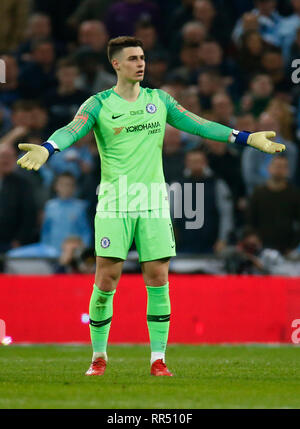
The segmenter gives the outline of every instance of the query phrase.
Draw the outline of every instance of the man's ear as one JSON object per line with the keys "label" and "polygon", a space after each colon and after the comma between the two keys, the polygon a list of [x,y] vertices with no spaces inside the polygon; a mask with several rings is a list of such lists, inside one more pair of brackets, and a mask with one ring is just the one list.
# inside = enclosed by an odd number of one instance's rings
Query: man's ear
{"label": "man's ear", "polygon": [[113,67],[116,71],[120,69],[119,62],[115,57],[114,59],[112,59],[111,63]]}

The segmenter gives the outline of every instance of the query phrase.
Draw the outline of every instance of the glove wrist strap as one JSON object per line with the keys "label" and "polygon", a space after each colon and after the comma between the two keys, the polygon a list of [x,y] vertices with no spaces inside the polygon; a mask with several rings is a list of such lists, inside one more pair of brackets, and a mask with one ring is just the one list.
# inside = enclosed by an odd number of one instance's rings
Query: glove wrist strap
{"label": "glove wrist strap", "polygon": [[231,143],[235,143],[240,145],[247,146],[247,142],[248,138],[251,133],[246,131],[241,131],[233,130],[232,133],[230,141]]}
{"label": "glove wrist strap", "polygon": [[55,153],[55,151],[59,151],[58,147],[54,144],[52,142],[48,142],[48,141],[44,143],[41,145],[47,149],[49,153],[49,157]]}

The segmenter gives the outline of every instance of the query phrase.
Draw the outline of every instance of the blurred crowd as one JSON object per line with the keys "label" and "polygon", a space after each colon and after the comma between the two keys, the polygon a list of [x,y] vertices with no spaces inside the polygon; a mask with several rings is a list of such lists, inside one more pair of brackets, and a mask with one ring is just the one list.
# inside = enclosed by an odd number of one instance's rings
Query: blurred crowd
{"label": "blurred crowd", "polygon": [[167,125],[163,150],[164,171],[167,184],[204,183],[204,226],[199,229],[185,229],[186,218],[173,218],[178,254],[201,254],[222,255],[227,273],[272,273],[272,268],[289,258],[297,258],[300,252],[300,177],[299,173],[300,109],[299,86],[300,68],[300,0],[114,0],[1,0],[0,59],[6,63],[6,83],[0,83],[0,253],[12,256],[44,256],[57,258],[56,272],[88,272],[94,269],[93,223],[97,200],[96,189],[100,181],[101,165],[93,134],[89,134],[66,150],[53,156],[38,172],[23,170],[15,165],[20,154],[16,145],[22,142],[41,144],[56,130],[71,121],[79,106],[91,95],[116,85],[116,77],[106,55],[106,46],[109,38],[121,35],[133,35],[143,41],[146,55],[146,74],[142,87],[162,88],[193,113],[233,128],[250,132],[273,130],[277,132],[276,141],[286,145],[286,152],[273,157],[253,149],[208,140],[187,134]]}

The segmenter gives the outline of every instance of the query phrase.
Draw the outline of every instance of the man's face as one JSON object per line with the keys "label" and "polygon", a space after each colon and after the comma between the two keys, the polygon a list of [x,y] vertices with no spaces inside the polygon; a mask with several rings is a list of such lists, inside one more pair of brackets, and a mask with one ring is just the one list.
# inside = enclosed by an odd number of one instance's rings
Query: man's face
{"label": "man's face", "polygon": [[269,171],[270,175],[273,180],[285,180],[288,178],[289,174],[289,168],[288,161],[286,158],[280,157],[276,157],[274,158],[273,158],[269,166]]}
{"label": "man's face", "polygon": [[145,58],[143,50],[141,47],[129,47],[122,49],[122,51],[116,54],[116,55],[112,60],[112,64],[115,70],[119,76],[128,81],[133,82],[140,82],[144,79],[145,65]]}
{"label": "man's face", "polygon": [[41,43],[33,52],[33,57],[36,62],[42,65],[48,65],[52,64],[55,59],[55,55],[54,48],[52,43]]}
{"label": "man's face", "polygon": [[73,178],[65,176],[61,176],[57,181],[55,188],[57,194],[59,198],[65,199],[70,198],[72,197],[75,191],[75,183]]}
{"label": "man's face", "polygon": [[200,46],[199,51],[199,56],[202,61],[206,64],[211,66],[218,65],[222,62],[222,50],[219,44],[218,44],[214,42],[205,42]]}
{"label": "man's face", "polygon": [[242,245],[244,251],[248,253],[255,254],[260,250],[262,245],[260,240],[258,236],[256,234],[253,234],[249,235],[243,240]]}
{"label": "man's face", "polygon": [[202,176],[207,166],[207,162],[206,157],[203,153],[197,152],[189,152],[191,153],[187,153],[185,160],[185,165],[188,170],[190,170],[192,176]]}
{"label": "man's face", "polygon": [[104,26],[101,22],[93,21],[84,21],[79,28],[79,33],[78,37],[80,46],[88,46],[92,49],[96,51],[102,50],[105,46],[107,42],[108,37],[107,32]]}
{"label": "man's face", "polygon": [[74,66],[64,66],[66,67],[62,67],[58,70],[57,75],[59,82],[61,85],[69,88],[75,86],[75,82],[77,77],[78,77],[78,68]]}
{"label": "man's face", "polygon": [[51,34],[51,22],[48,16],[42,15],[37,14],[33,16],[31,20],[29,20],[27,31],[28,36],[34,38],[46,38],[50,36]]}
{"label": "man's face", "polygon": [[232,103],[230,99],[227,95],[223,95],[219,94],[221,95],[217,95],[212,99],[213,111],[220,117],[229,117],[232,115],[233,111],[233,107]]}
{"label": "man's face", "polygon": [[273,88],[272,82],[269,76],[267,75],[261,75],[252,81],[252,82],[250,86],[252,91],[254,95],[255,96],[261,98],[268,97],[272,94]]}

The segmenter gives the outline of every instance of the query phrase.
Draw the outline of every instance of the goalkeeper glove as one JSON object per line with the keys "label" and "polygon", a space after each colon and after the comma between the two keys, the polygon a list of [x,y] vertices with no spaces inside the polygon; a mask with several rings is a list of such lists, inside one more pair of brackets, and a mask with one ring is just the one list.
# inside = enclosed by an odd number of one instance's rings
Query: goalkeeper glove
{"label": "goalkeeper glove", "polygon": [[273,131],[267,131],[251,133],[244,131],[240,132],[235,130],[233,130],[232,134],[232,138],[231,142],[234,142],[238,144],[247,145],[251,146],[263,152],[271,154],[280,153],[286,149],[285,145],[274,142],[268,139],[275,137],[276,133]]}
{"label": "goalkeeper glove", "polygon": [[17,163],[19,165],[23,168],[26,168],[28,171],[33,169],[37,171],[47,160],[55,151],[55,150],[51,143],[47,142],[41,145],[31,144],[19,144],[18,147],[21,150],[28,152],[18,160]]}

